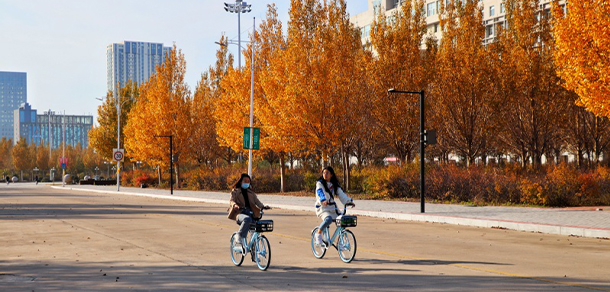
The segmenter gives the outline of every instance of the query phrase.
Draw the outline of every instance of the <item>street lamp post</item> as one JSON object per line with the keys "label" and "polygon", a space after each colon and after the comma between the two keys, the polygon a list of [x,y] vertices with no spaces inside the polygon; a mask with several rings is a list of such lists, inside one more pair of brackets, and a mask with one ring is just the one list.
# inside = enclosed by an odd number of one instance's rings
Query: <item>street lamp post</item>
{"label": "street lamp post", "polygon": [[[249,128],[250,126],[249,148],[248,171],[248,176],[252,176],[253,154],[253,117],[254,95],[254,86],[255,52],[255,48],[256,42],[252,41],[252,49],[251,72],[251,85],[250,104]],[[235,43],[229,42],[225,43],[215,42],[222,46],[227,46],[229,43],[233,44]],[[242,45],[240,44],[241,40],[239,40],[237,44],[240,50]],[[255,16],[253,19],[253,27],[255,30]],[[228,11],[226,7],[224,9]],[[241,64],[238,65],[241,67]]]}
{"label": "street lamp post", "polygon": [[98,173],[99,169],[100,168],[96,166],[94,170],[95,170],[95,175],[97,181],[97,179]]}
{"label": "street lamp post", "polygon": [[170,142],[170,194],[173,195],[173,147],[172,144],[173,146],[172,138],[173,140],[173,135],[164,135],[166,136],[158,135],[154,135],[154,137],[158,137],[169,138]]}
{"label": "street lamp post", "polygon": [[254,67],[255,57],[255,47],[256,43],[254,42],[255,28],[256,28],[255,23],[255,16],[253,19],[253,30],[254,28],[252,47],[251,73],[251,85],[250,108],[250,116],[249,125],[250,129],[249,134],[250,134],[249,143],[250,141],[249,150],[248,170],[248,174],[251,178],[252,176],[253,150],[253,109],[254,103],[253,105],[254,97],[254,73],[255,65]]}
{"label": "street lamp post", "polygon": [[[119,85],[116,90],[113,91],[113,96],[114,94],[116,104],[117,112],[117,151],[120,151],[120,127],[121,109],[122,103],[117,99],[120,98],[120,92],[117,96],[116,91],[120,90],[120,82]],[[120,191],[120,161],[117,161],[117,192]]]}
{"label": "street lamp post", "polygon": [[393,88],[388,90],[389,93],[420,94],[420,212],[423,213],[425,212],[425,134],[426,136],[424,124],[425,119],[424,106],[424,102],[425,98],[424,91],[404,91],[396,90]]}
{"label": "street lamp post", "polygon": [[242,1],[244,0],[235,0],[237,1],[233,4],[224,2],[225,8],[224,6],[225,11],[238,14],[238,65],[241,69],[241,38],[240,19],[241,13],[246,13],[251,11],[251,5],[249,5],[245,2]]}

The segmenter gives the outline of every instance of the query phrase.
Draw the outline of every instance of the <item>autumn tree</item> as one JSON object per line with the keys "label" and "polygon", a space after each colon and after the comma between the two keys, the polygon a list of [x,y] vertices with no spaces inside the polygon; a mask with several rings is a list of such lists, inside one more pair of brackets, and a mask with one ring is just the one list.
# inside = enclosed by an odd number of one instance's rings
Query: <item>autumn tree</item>
{"label": "autumn tree", "polygon": [[151,165],[169,166],[169,139],[159,136],[173,136],[173,154],[179,159],[175,161],[176,181],[180,183],[180,164],[192,158],[190,151],[190,137],[193,133],[191,118],[191,109],[192,101],[189,89],[184,80],[186,68],[186,62],[181,51],[175,45],[162,65],[158,67],[155,73],[150,77],[149,81],[141,85],[139,96],[135,105],[128,115],[128,120],[125,130],[125,137],[126,155],[132,159],[146,162]]}
{"label": "autumn tree", "polygon": [[117,148],[117,99],[121,106],[121,136],[121,145],[124,145],[124,128],[128,121],[130,111],[139,95],[139,90],[136,82],[129,82],[119,90],[118,96],[114,96],[112,92],[108,92],[106,97],[102,105],[98,106],[98,125],[93,127],[89,132],[89,146],[96,150],[102,157],[108,161],[113,161],[112,149]]}
{"label": "autumn tree", "polygon": [[83,149],[82,159],[84,167],[87,172],[92,171],[97,167],[100,168],[103,166],[104,160],[102,156],[98,153],[96,152],[94,148],[90,147],[86,147],[88,148]]}
{"label": "autumn tree", "polygon": [[502,96],[502,110],[500,118],[502,125],[499,137],[510,152],[519,153],[523,166],[531,159],[532,163],[537,166],[541,164],[543,154],[547,152],[552,140],[560,138],[559,126],[565,117],[566,108],[569,103],[557,77],[552,55],[554,45],[550,32],[550,24],[548,15],[539,8],[539,0],[506,0],[506,6],[507,29],[500,31],[498,38],[498,45],[495,49],[498,57],[502,82],[500,89]]}
{"label": "autumn tree", "polygon": [[[218,157],[222,157],[226,150],[219,145],[216,125],[217,123],[216,118],[213,114],[218,102],[222,91],[221,82],[224,77],[232,65],[233,59],[226,46],[221,46],[216,55],[217,59],[216,63],[214,67],[210,66],[207,72],[203,73],[194,93],[192,111],[192,123],[193,133],[190,137],[189,147],[194,159],[199,165],[208,164],[213,161]],[[227,39],[223,36],[219,42],[226,43]],[[230,162],[230,156],[227,161]]]}
{"label": "autumn tree", "polygon": [[12,139],[7,139],[6,137],[2,137],[0,141],[0,168],[5,169],[12,169],[13,167],[12,152],[13,144]]}
{"label": "autumn tree", "polygon": [[42,171],[46,170],[50,168],[50,161],[48,144],[44,145],[44,140],[37,148],[35,159],[36,159],[36,166]]}
{"label": "autumn tree", "polygon": [[555,39],[556,47],[554,51],[554,59],[558,67],[557,73],[564,81],[563,85],[568,89],[576,92],[579,96],[578,104],[599,116],[610,117],[610,80],[607,76],[610,76],[610,36],[610,16],[610,6],[606,0],[570,0],[566,6],[568,12],[564,15],[563,7],[556,5],[553,11],[554,20],[553,25],[553,35]]}
{"label": "autumn tree", "polygon": [[436,65],[437,69],[435,84],[432,91],[434,98],[433,109],[441,117],[437,119],[443,129],[443,142],[448,144],[458,155],[465,158],[467,167],[471,165],[477,157],[483,155],[487,152],[489,143],[497,131],[494,126],[495,105],[494,101],[496,94],[492,77],[497,75],[494,70],[490,51],[484,46],[485,30],[483,23],[483,14],[479,7],[479,2],[475,0],[457,1],[451,0],[441,7],[440,23],[443,35],[438,52]]}
{"label": "autumn tree", "polygon": [[280,172],[280,192],[284,192],[285,164],[288,153],[295,150],[295,142],[289,126],[282,120],[286,112],[282,109],[287,100],[285,94],[287,87],[283,85],[288,73],[283,55],[288,46],[283,31],[282,24],[277,15],[277,8],[273,4],[268,6],[267,17],[261,24],[259,30],[255,36],[256,48],[255,69],[257,81],[255,88],[256,116],[264,127],[261,139],[262,151],[267,159],[272,161],[275,156],[279,160]]}
{"label": "autumn tree", "polygon": [[[27,143],[26,139],[22,137],[18,142],[12,149],[12,159],[16,170],[21,172],[22,175],[23,170],[28,171],[33,168],[31,153]],[[21,175],[21,181],[24,177]]]}
{"label": "autumn tree", "polygon": [[422,43],[430,43],[424,42],[426,33],[426,22],[424,10],[424,1],[420,0],[404,1],[401,7],[390,18],[386,18],[384,14],[378,14],[372,25],[371,32],[371,44],[376,54],[373,66],[375,79],[371,82],[376,85],[370,101],[371,110],[378,126],[374,133],[378,139],[391,147],[401,161],[412,161],[414,151],[419,142],[419,112],[418,97],[410,95],[388,95],[387,90],[391,88],[406,91],[417,91],[426,90],[430,81],[427,72],[428,68],[433,68],[433,64],[426,62],[431,60],[425,57],[426,50],[422,53]]}

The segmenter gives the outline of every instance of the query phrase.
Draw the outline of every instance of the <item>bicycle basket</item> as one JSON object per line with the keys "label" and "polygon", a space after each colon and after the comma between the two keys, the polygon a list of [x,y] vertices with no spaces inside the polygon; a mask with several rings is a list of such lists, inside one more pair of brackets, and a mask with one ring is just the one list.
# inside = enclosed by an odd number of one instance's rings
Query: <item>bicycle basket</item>
{"label": "bicycle basket", "polygon": [[256,222],[251,224],[250,228],[251,230],[255,230],[257,232],[272,232],[273,230],[273,220],[260,220]]}
{"label": "bicycle basket", "polygon": [[349,215],[341,215],[336,218],[336,224],[342,227],[356,227],[357,225],[357,216]]}

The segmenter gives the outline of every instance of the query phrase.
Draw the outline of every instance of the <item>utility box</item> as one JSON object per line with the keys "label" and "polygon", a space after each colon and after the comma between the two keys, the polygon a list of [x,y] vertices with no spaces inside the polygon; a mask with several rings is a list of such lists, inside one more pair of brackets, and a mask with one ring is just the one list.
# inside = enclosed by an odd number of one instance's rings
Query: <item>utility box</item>
{"label": "utility box", "polygon": [[437,143],[437,135],[436,130],[426,130],[425,132],[424,130],[425,136],[424,140],[427,145],[432,145]]}

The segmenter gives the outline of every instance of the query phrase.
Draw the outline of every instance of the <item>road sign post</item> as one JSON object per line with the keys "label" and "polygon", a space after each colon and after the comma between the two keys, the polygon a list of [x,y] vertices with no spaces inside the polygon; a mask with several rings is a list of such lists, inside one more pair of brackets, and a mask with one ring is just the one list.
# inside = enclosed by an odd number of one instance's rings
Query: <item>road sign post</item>
{"label": "road sign post", "polygon": [[116,162],[123,162],[124,160],[124,149],[121,149],[113,148],[113,160]]}

